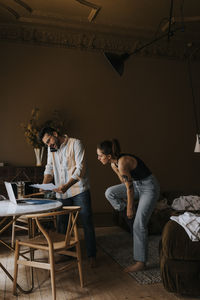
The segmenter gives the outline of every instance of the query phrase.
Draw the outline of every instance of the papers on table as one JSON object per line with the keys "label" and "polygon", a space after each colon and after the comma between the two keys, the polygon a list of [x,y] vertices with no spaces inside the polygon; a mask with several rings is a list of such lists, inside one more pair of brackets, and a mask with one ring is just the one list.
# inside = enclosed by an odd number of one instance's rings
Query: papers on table
{"label": "papers on table", "polygon": [[51,191],[57,188],[57,186],[51,183],[47,183],[49,184],[35,184],[29,185],[32,187],[44,190]]}

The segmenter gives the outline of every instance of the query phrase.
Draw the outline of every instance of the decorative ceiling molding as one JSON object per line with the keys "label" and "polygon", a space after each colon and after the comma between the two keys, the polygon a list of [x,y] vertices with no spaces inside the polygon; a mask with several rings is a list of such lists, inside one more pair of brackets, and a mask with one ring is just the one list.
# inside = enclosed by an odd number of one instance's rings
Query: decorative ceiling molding
{"label": "decorative ceiling molding", "polygon": [[[85,26],[81,23],[67,24],[70,25],[66,27],[50,26],[38,24],[16,22],[14,23],[0,23],[0,41],[4,41],[48,46],[53,47],[62,47],[72,49],[71,48],[91,51],[95,51],[119,53],[132,53],[136,49],[150,42],[153,35],[148,32],[143,32],[139,30],[129,30],[124,28],[120,28],[108,27],[99,26],[89,23]],[[147,47],[146,47],[136,54],[142,56],[164,57],[180,59],[185,59],[185,42],[180,38],[181,33],[170,39],[170,43],[166,38]]]}
{"label": "decorative ceiling molding", "polygon": [[4,3],[0,3],[0,7],[4,9],[17,19],[17,20],[20,19],[23,10],[28,11],[30,13],[32,12],[32,8],[23,1],[21,0],[12,0],[12,2],[7,2],[4,0],[0,0],[0,1]]}
{"label": "decorative ceiling molding", "polygon": [[9,6],[2,3],[0,3],[0,7],[4,9],[12,15],[17,19],[21,18],[20,17],[19,13],[15,10]]}
{"label": "decorative ceiling molding", "polygon": [[29,12],[31,13],[32,12],[32,8],[27,4],[23,1],[21,0],[12,0],[21,6]]}
{"label": "decorative ceiling molding", "polygon": [[92,22],[95,18],[99,12],[101,8],[101,7],[95,4],[85,0],[74,0],[84,5],[92,8],[92,9],[88,17],[89,22]]}
{"label": "decorative ceiling molding", "polygon": [[[4,3],[0,3],[1,7],[6,10],[10,13],[17,19],[24,18],[22,17],[30,18],[30,14],[32,14],[32,18],[35,16],[45,17],[45,16],[51,19],[52,17],[58,21],[63,19],[63,15],[55,14],[47,12],[48,13],[41,12],[30,7],[28,4],[21,0],[13,0],[10,4],[5,1],[7,0],[0,0]],[[91,10],[88,17],[88,21],[91,22],[95,19],[101,8],[102,7],[91,2],[84,0],[73,0],[79,2],[80,4],[88,7],[92,9]],[[21,12],[20,8],[22,8],[28,11],[29,15],[25,15]],[[66,19],[70,18],[69,17],[69,16],[65,18]]]}
{"label": "decorative ceiling molding", "polygon": [[[167,33],[168,25],[163,32],[160,27],[155,37],[155,27],[150,26],[147,20],[142,22],[130,17],[133,11],[127,11],[129,18],[127,22],[123,22],[123,19],[121,15],[116,18],[115,10],[107,4],[107,0],[101,1],[102,7],[93,3],[97,0],[71,0],[46,3],[46,0],[34,1],[36,0],[0,0],[0,18],[2,15],[2,20],[0,20],[0,41],[5,41],[57,47],[73,48],[91,51],[98,51],[115,53],[119,54],[124,53],[131,53],[140,48],[136,55],[175,58],[180,59],[185,58],[187,51],[187,44],[191,44],[195,46],[200,46],[198,21],[196,24],[196,16],[192,27],[188,26],[181,31],[179,30],[174,31],[172,35],[161,39],[157,38]],[[101,13],[95,22],[92,22],[103,6],[105,15]],[[86,6],[90,11],[88,18],[85,8]],[[107,18],[109,11],[111,18]],[[155,10],[151,13],[154,17]],[[156,5],[160,5],[158,0]],[[175,23],[173,27],[177,27]]]}

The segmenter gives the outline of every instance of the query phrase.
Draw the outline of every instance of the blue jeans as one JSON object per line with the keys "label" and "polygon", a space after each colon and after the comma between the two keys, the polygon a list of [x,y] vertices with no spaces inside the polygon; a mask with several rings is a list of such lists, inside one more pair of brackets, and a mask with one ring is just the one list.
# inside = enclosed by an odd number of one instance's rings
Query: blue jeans
{"label": "blue jeans", "polygon": [[[96,241],[95,234],[92,217],[91,199],[89,190],[86,191],[81,193],[75,196],[65,199],[57,199],[63,203],[63,206],[80,206],[81,208],[79,215],[80,216],[83,227],[85,239],[87,253],[88,257],[95,257],[96,255]],[[65,234],[67,227],[67,221],[66,216],[58,216],[57,223],[57,228],[59,233],[61,233]]]}
{"label": "blue jeans", "polygon": [[[160,189],[159,184],[154,176],[151,175],[146,178],[142,180],[133,181],[134,189],[134,200],[138,200],[138,206],[137,210],[133,224],[133,256],[134,260],[142,262],[146,262],[148,257],[148,230],[147,226],[151,215],[155,207],[157,201],[159,197]],[[127,192],[125,184],[121,184],[110,187],[106,190],[105,195],[107,199],[116,211],[121,211],[125,209],[127,205],[126,198],[127,200]]]}

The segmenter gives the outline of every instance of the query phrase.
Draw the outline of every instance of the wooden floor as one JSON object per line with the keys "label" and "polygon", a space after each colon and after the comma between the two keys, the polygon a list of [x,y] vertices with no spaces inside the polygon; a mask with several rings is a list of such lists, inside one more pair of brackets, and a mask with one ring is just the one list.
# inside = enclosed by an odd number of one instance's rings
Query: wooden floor
{"label": "wooden floor", "polygon": [[[177,300],[182,299],[192,300],[198,298],[183,297],[167,292],[163,287],[162,283],[149,285],[139,285],[134,278],[123,272],[122,268],[116,263],[106,254],[102,250],[98,248],[97,259],[98,264],[96,268],[93,269],[89,267],[84,248],[84,243],[82,240],[83,255],[83,266],[85,286],[84,289],[80,287],[77,269],[73,269],[66,272],[56,274],[56,283],[57,299],[60,300],[76,299],[99,300],[124,300],[130,299],[139,300],[143,299],[154,300],[160,299],[165,300]],[[26,300],[30,299],[39,300],[51,299],[51,290],[50,279],[48,276],[47,271],[37,269],[35,273],[35,290],[30,294],[20,294],[17,296],[12,296],[12,282],[0,268],[0,300],[10,300],[15,299]],[[0,243],[0,261],[13,275],[13,254]],[[96,230],[96,236],[104,235],[108,235],[116,231],[122,230],[118,227],[98,227]],[[27,270],[23,267],[19,270],[20,274],[20,285],[27,289],[27,279],[28,277]],[[82,239],[82,230],[80,233]]]}

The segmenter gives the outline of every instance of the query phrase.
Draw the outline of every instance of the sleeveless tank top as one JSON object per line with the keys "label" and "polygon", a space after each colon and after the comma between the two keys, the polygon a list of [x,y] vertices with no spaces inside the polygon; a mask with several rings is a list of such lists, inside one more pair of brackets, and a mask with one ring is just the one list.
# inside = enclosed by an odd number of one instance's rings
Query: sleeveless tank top
{"label": "sleeveless tank top", "polygon": [[121,153],[118,158],[118,161],[121,157],[126,156],[130,156],[136,159],[137,163],[137,164],[136,168],[130,171],[130,173],[133,179],[136,180],[141,180],[146,178],[152,174],[152,173],[142,160],[136,156],[131,154]]}

